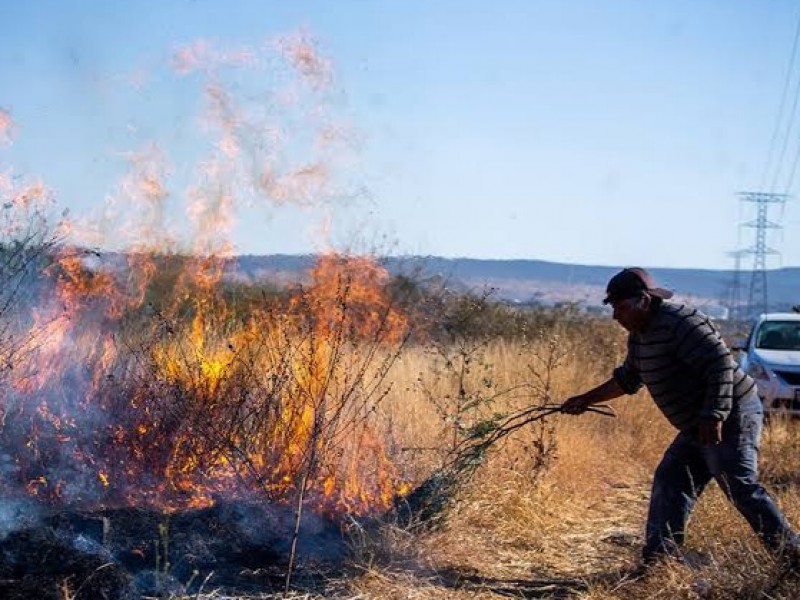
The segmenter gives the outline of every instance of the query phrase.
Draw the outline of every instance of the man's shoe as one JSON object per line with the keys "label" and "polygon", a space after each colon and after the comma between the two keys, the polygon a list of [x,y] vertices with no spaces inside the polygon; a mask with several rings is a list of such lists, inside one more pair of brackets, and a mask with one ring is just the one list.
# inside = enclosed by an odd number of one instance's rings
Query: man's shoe
{"label": "man's shoe", "polygon": [[655,567],[662,564],[672,563],[677,564],[684,564],[685,562],[682,556],[662,553],[643,556],[641,562],[634,566],[621,572],[622,578],[629,580],[638,580],[643,578],[650,574]]}

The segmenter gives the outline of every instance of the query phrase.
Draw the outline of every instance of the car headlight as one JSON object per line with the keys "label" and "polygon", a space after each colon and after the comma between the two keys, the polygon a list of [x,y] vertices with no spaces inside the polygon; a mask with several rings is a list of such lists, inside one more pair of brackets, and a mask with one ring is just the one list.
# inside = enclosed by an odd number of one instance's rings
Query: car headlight
{"label": "car headlight", "polygon": [[769,380],[769,374],[765,367],[761,363],[756,360],[751,361],[749,366],[748,371],[750,375],[757,379],[765,380]]}

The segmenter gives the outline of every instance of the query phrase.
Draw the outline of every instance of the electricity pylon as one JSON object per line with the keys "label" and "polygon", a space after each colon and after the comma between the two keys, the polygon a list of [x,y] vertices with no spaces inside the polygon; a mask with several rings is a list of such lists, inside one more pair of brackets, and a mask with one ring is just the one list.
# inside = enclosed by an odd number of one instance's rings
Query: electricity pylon
{"label": "electricity pylon", "polygon": [[769,230],[780,229],[781,225],[768,219],[768,212],[769,206],[778,204],[783,205],[788,198],[787,194],[759,192],[743,192],[738,194],[742,201],[754,203],[756,207],[756,218],[742,225],[755,230],[755,243],[741,252],[753,256],[753,265],[748,297],[748,307],[751,312],[768,312],[768,290],[766,264],[768,255],[776,255],[780,253],[767,245],[767,234]]}
{"label": "electricity pylon", "polygon": [[742,259],[749,254],[749,250],[744,249],[732,251],[726,254],[734,259],[734,263],[733,278],[729,285],[726,301],[729,312],[729,318],[734,321],[740,320],[743,316],[741,290],[742,292],[742,271],[741,267]]}

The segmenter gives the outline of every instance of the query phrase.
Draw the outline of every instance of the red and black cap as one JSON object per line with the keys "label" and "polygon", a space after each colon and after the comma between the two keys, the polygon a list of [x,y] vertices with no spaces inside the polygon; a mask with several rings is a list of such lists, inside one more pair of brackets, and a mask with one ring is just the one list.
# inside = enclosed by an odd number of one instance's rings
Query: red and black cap
{"label": "red and black cap", "polygon": [[612,277],[609,281],[606,292],[606,297],[603,301],[604,305],[619,300],[635,297],[645,292],[652,296],[667,300],[673,296],[673,292],[663,288],[657,287],[653,278],[647,270],[637,267],[632,267],[623,270]]}

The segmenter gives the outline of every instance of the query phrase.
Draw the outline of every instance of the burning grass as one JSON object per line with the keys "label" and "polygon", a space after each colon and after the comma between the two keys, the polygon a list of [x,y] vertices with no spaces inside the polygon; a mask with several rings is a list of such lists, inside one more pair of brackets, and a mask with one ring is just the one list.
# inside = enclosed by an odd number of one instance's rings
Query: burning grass
{"label": "burning grass", "polygon": [[[358,514],[389,505],[398,484],[368,420],[384,394],[385,376],[408,332],[405,321],[380,294],[379,271],[369,272],[359,265],[357,279],[346,270],[356,267],[343,261],[332,266],[332,280],[315,279],[311,286],[268,301],[235,319],[224,300],[205,279],[209,269],[201,269],[171,297],[143,307],[122,296],[112,274],[78,268],[74,254],[54,262],[54,295],[64,301],[65,311],[51,318],[54,325],[27,362],[15,370],[12,393],[6,395],[2,446],[16,454],[6,484],[13,492],[14,480],[43,501],[85,508],[142,505],[170,510],[211,504],[213,497],[245,490],[279,503],[307,493],[319,508]],[[195,267],[194,261],[186,260],[186,269]],[[365,298],[370,288],[377,297]]]}

